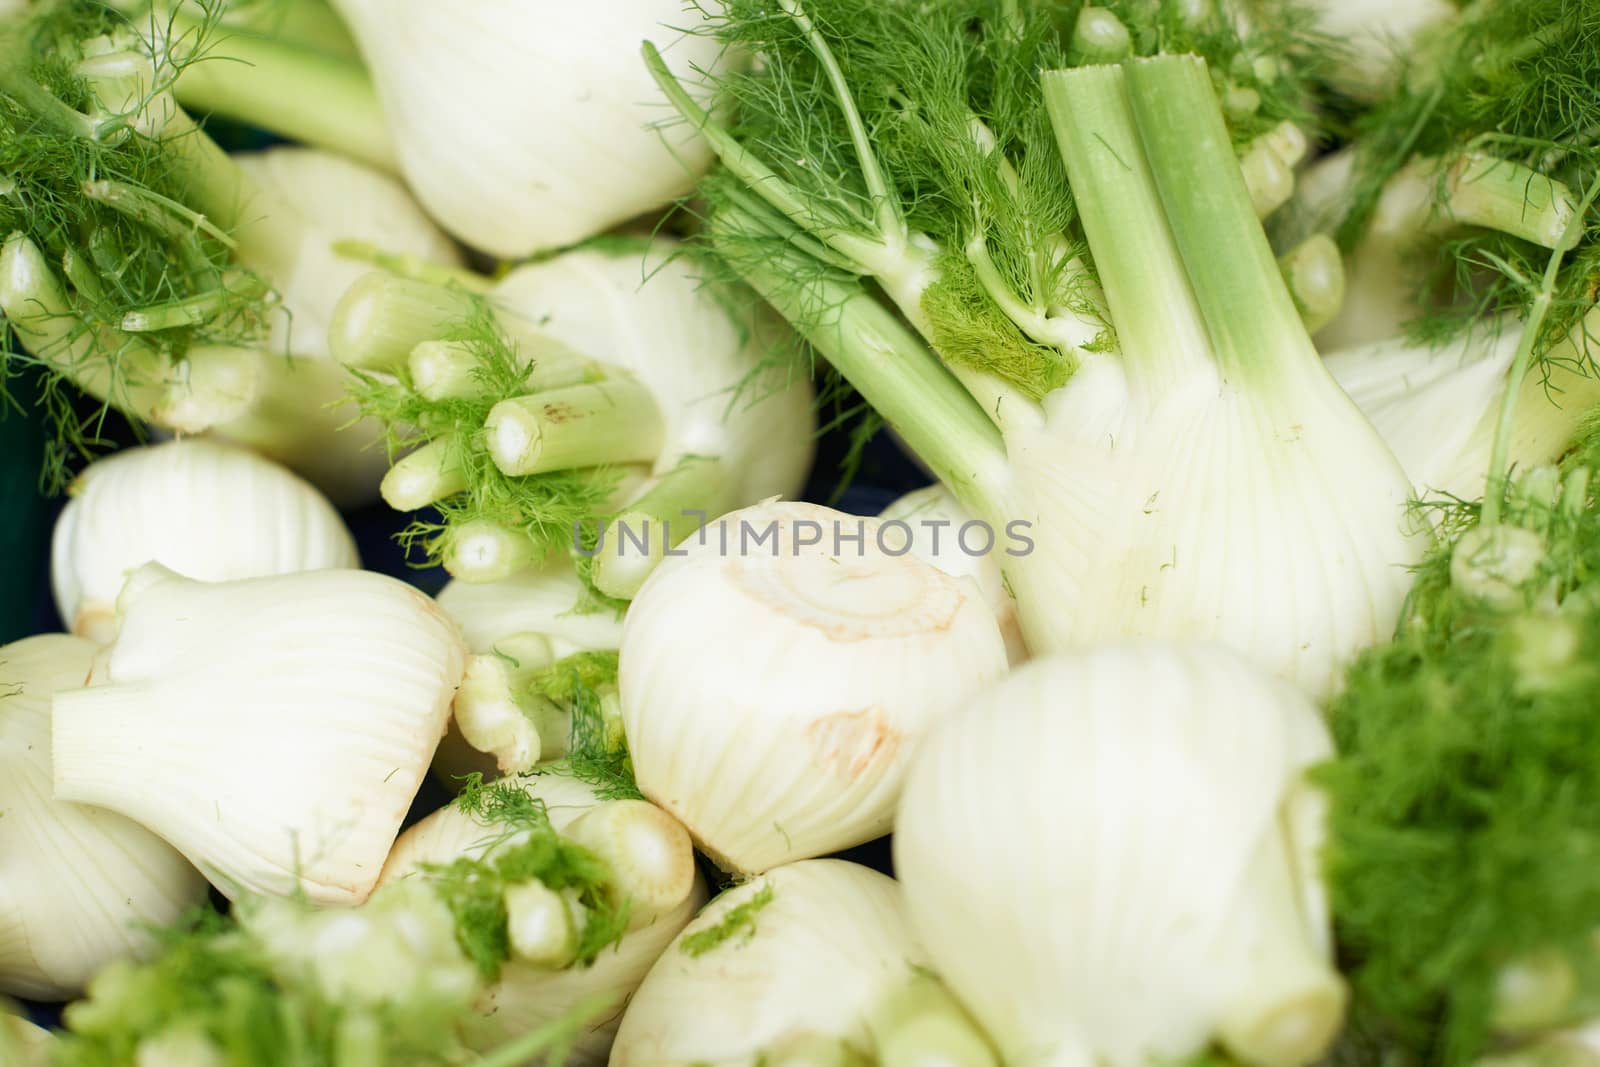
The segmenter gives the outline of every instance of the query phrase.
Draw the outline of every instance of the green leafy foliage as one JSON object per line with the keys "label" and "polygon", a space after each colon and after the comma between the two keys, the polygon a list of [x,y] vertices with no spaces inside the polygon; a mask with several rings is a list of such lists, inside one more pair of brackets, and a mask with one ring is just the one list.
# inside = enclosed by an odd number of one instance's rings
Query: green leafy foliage
{"label": "green leafy foliage", "polygon": [[[1360,150],[1358,180],[1338,234],[1343,245],[1352,247],[1375,211],[1385,183],[1411,160],[1469,150],[1486,152],[1530,167],[1560,181],[1580,196],[1600,175],[1600,98],[1593,89],[1600,81],[1600,7],[1585,0],[1496,0],[1466,5],[1460,18],[1418,43],[1399,89],[1356,122],[1353,130]],[[1447,242],[1438,254],[1429,251],[1421,295],[1425,309],[1411,326],[1420,341],[1441,340],[1461,333],[1494,312],[1525,310],[1533,298],[1548,252],[1506,234],[1469,232]],[[1563,268],[1537,352],[1543,354],[1593,304],[1600,277],[1600,247],[1591,228]]]}
{"label": "green leafy foliage", "polygon": [[[229,235],[188,207],[196,175],[180,142],[199,133],[149,137],[134,129],[144,111],[164,94],[185,64],[201,60],[223,5],[217,0],[203,0],[195,27],[173,34],[179,44],[159,54],[148,53],[126,18],[99,0],[48,0],[0,26],[0,230],[0,238],[17,232],[33,240],[67,286],[73,338],[92,332],[95,342],[82,358],[120,369],[136,348],[150,347],[178,362],[195,345],[247,344],[263,340],[274,303],[267,282],[234,264]],[[47,489],[64,486],[73,463],[100,449],[106,405],[85,417],[57,372],[47,381],[44,402],[57,433],[41,473]],[[102,100],[79,71],[88,43],[104,37],[145,53],[152,64],[148,83],[130,100]],[[0,387],[25,364],[39,363],[59,372],[65,352],[29,353],[8,328],[0,338]],[[131,334],[120,329],[129,313],[164,313],[186,308],[167,328]],[[110,390],[113,404],[123,384]]]}
{"label": "green leafy foliage", "polygon": [[607,699],[615,702],[619,654],[613,651],[593,651],[573,654],[538,672],[530,681],[531,692],[553,702],[571,718],[567,756],[543,769],[542,773],[566,774],[593,787],[601,800],[645,799],[634,780],[632,763],[618,719],[607,713]]}
{"label": "green leafy foliage", "polygon": [[757,917],[774,899],[775,891],[771,884],[766,884],[747,900],[732,908],[714,925],[684,937],[679,944],[680,950],[689,956],[697,958],[732,941],[746,941],[755,936]]}
{"label": "green leafy foliage", "polygon": [[1360,1061],[1452,1065],[1472,1063],[1496,1037],[1497,983],[1508,965],[1553,959],[1572,984],[1549,1008],[1546,1027],[1593,1013],[1600,969],[1593,936],[1600,909],[1600,735],[1594,727],[1600,687],[1600,511],[1593,475],[1600,448],[1593,432],[1563,470],[1532,471],[1511,484],[1502,516],[1506,525],[1537,534],[1542,550],[1518,580],[1489,598],[1462,573],[1479,563],[1478,504],[1456,503],[1438,508],[1442,542],[1424,563],[1395,642],[1361,656],[1330,712],[1340,757],[1316,773],[1333,799],[1327,862],[1339,939],[1347,955],[1356,998],[1351,1042]]}
{"label": "green leafy foliage", "polygon": [[[168,1042],[200,1046],[234,1067],[334,1067],[364,1056],[361,1062],[400,1065],[463,1063],[470,1057],[455,1036],[453,1022],[471,1004],[457,996],[424,1001],[362,1003],[328,996],[318,983],[286,965],[270,945],[233,920],[206,909],[169,929],[154,931],[158,950],[147,963],[120,960],[105,967],[91,982],[86,998],[66,1008],[65,1027],[51,1060],[60,1067],[119,1067],[160,1057],[155,1049]],[[278,904],[312,922],[316,914],[301,904]]]}
{"label": "green leafy foliage", "polygon": [[[1011,319],[1009,308],[1022,308],[1033,321],[1066,311],[1094,319],[1093,277],[1055,138],[1040,97],[1039,71],[1069,65],[1071,31],[1084,4],[1027,0],[960,0],[936,4],[739,0],[707,11],[712,33],[731,47],[761,54],[763,63],[719,77],[717,120],[745,155],[701,188],[715,215],[738,216],[734,224],[714,229],[719,252],[734,266],[783,260],[790,274],[873,274],[949,363],[987,372],[1036,398],[1060,385],[1072,371],[1071,354],[1028,332],[1031,322]],[[1232,22],[1201,6],[1151,0],[1105,5],[1130,27],[1135,53],[1198,51],[1208,58],[1221,88],[1248,90],[1259,103],[1238,115],[1231,132],[1241,146],[1287,119],[1309,123],[1309,80],[1318,50],[1306,18],[1293,5],[1272,3],[1258,24],[1270,28],[1241,35]],[[980,285],[967,262],[980,247],[994,278]],[[923,290],[908,306],[906,287]]]}

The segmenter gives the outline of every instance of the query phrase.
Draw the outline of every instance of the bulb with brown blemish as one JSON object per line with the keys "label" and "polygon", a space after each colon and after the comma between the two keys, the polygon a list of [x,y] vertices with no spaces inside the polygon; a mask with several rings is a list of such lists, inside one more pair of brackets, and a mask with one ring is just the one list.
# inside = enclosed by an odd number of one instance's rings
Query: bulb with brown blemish
{"label": "bulb with brown blemish", "polygon": [[731,513],[692,538],[648,579],[626,617],[619,670],[623,719],[639,786],[648,797],[682,821],[704,851],[728,871],[752,873],[859,844],[889,832],[909,752],[928,727],[1007,670],[1006,646],[994,615],[973,578],[948,575],[910,553],[876,521],[809,504],[770,502]]}

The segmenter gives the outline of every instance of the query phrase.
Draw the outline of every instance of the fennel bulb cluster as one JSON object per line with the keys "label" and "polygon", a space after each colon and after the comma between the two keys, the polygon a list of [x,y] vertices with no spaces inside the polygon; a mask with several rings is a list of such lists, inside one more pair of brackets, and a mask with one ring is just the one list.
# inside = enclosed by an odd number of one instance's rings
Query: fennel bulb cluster
{"label": "fennel bulb cluster", "polygon": [[[557,772],[502,780],[495,788],[511,790],[543,805],[553,829],[604,858],[625,885],[632,904],[628,929],[617,943],[587,964],[573,964],[568,946],[548,952],[547,897],[536,892],[522,912],[516,898],[510,898],[512,956],[476,1001],[476,1017],[462,1026],[463,1036],[471,1047],[486,1049],[564,1016],[584,1002],[603,994],[616,999],[631,997],[651,966],[706,901],[706,889],[694,866],[693,848],[683,828],[659,809],[637,800],[601,800],[594,787]],[[483,861],[516,841],[488,833],[481,817],[455,803],[436,812],[401,834],[386,864],[380,886],[428,879],[429,871],[465,858]],[[574,1049],[578,1064],[604,1064],[621,1018],[616,1012],[587,1024]],[[572,945],[583,912],[569,893],[559,899],[556,926],[564,931],[556,940]]]}
{"label": "fennel bulb cluster", "polygon": [[[1282,68],[1249,64],[1250,41],[1199,13],[1194,46],[1219,62],[1169,54],[1062,70],[1049,17],[1025,7],[1015,18],[969,23],[960,13],[819,1],[722,23],[728,39],[760,40],[763,67],[723,82],[737,108],[725,126],[681,91],[660,56],[647,55],[666,94],[713,141],[726,171],[708,187],[713,247],[805,335],[889,422],[968,510],[996,529],[1027,522],[1035,550],[1001,559],[1027,646],[1037,656],[1119,636],[1220,640],[1315,694],[1328,691],[1350,656],[1390,633],[1423,544],[1405,510],[1411,486],[1388,447],[1322,367],[1260,224],[1236,151],[1279,125],[1264,102],[1295,98]],[[1254,92],[1259,106],[1225,117],[1215,84],[1226,79]],[[868,277],[902,314],[892,315],[856,278]],[[943,187],[949,210],[906,191]]]}
{"label": "fennel bulb cluster", "polygon": [[[213,430],[282,459],[347,504],[371,495],[382,463],[376,424],[352,425],[340,373],[326,362],[327,315],[342,289],[362,270],[334,250],[339,241],[380,244],[399,257],[455,265],[456,250],[396,181],[363,165],[321,151],[288,147],[231,159],[178,105],[171,92],[182,71],[205,61],[218,14],[208,8],[171,14],[177,37],[144,33],[163,21],[159,11],[120,16],[106,5],[72,2],[41,5],[5,30],[5,135],[18,152],[0,222],[0,305],[32,360],[134,418],[180,434]],[[73,448],[88,450],[93,433],[63,406],[56,412],[59,434]]]}
{"label": "fennel bulb cluster", "polygon": [[1314,705],[1293,687],[1264,674],[1223,647],[1201,643],[1127,642],[1032,661],[936,726],[914,759],[897,815],[894,849],[909,914],[936,967],[996,1041],[1007,1063],[1082,1067],[1183,1059],[1217,1041],[1240,1063],[1262,1067],[1302,1067],[1319,1059],[1341,1027],[1347,991],[1331,959],[1328,907],[1319,872],[1325,803],[1304,772],[1331,755],[1331,744]]}
{"label": "fennel bulb cluster", "polygon": [[751,295],[709,286],[685,249],[665,239],[590,246],[517,267],[484,294],[375,273],[347,291],[335,316],[331,344],[336,357],[370,377],[362,407],[391,423],[401,444],[423,444],[395,464],[383,482],[384,499],[403,511],[435,504],[444,515],[443,527],[425,526],[428,551],[459,579],[497,581],[574,546],[575,527],[591,528],[595,516],[615,515],[589,552],[595,585],[608,596],[629,598],[671,545],[694,532],[708,515],[801,487],[811,456],[811,393],[808,380],[781,358],[792,342]]}
{"label": "fennel bulb cluster", "polygon": [[119,631],[86,688],[58,694],[53,703],[54,782],[57,798],[109,808],[139,822],[177,847],[225,894],[303,895],[317,904],[357,904],[369,895],[444,729],[451,698],[463,671],[465,652],[455,628],[428,597],[399,581],[368,572],[328,570],[214,583],[193,581],[152,562],[133,572],[118,601]]}
{"label": "fennel bulb cluster", "polygon": [[887,833],[910,754],[930,725],[1007,670],[1006,647],[993,613],[973,580],[953,577],[889,542],[879,523],[810,504],[773,502],[736,511],[716,521],[656,570],[631,605],[625,619],[619,671],[622,720],[639,789],[685,824],[702,850],[729,872],[752,873],[859,844]]}
{"label": "fennel bulb cluster", "polygon": [[692,1064],[841,1065],[875,1062],[897,1067],[936,1063],[956,1067],[996,1067],[1000,1062],[971,1021],[926,968],[929,957],[911,929],[900,885],[878,872],[840,860],[807,860],[778,867],[719,896],[687,925],[656,962],[628,1006],[610,1060],[611,1067],[687,1067]]}
{"label": "fennel bulb cluster", "polygon": [[[381,248],[387,254],[452,269],[461,263],[458,251],[404,188],[390,176],[330,152],[298,147],[281,146],[231,157],[246,179],[262,190],[281,214],[264,220],[294,234],[297,241],[280,262],[260,267],[274,286],[280,305],[265,343],[267,358],[261,363],[258,394],[248,412],[215,428],[217,435],[255,449],[304,475],[342,506],[371,501],[388,463],[383,446],[384,426],[376,419],[360,419],[348,389],[348,374],[328,356],[328,331],[339,297],[371,267],[348,252],[350,245]],[[281,217],[291,205],[295,216]]]}
{"label": "fennel bulb cluster", "polygon": [[98,651],[92,643],[70,635],[44,634],[0,647],[0,875],[0,993],[52,1000],[78,994],[91,975],[115,959],[147,952],[154,944],[143,927],[166,925],[205,899],[206,881],[176,850],[144,828],[110,811],[56,799],[52,789],[51,695],[83,686]]}
{"label": "fennel bulb cluster", "polygon": [[[668,122],[672,111],[653,101],[651,82],[633,55],[639,41],[696,21],[697,9],[681,0],[612,0],[585,7],[534,7],[518,0],[496,0],[447,7],[428,0],[335,0],[333,5],[348,23],[374,80],[407,182],[433,217],[467,245],[500,257],[515,258],[576,243],[672,201],[688,190],[710,161],[710,152],[692,129]],[[688,67],[716,70],[725,62],[723,48],[708,37],[680,36],[672,51]]]}
{"label": "fennel bulb cluster", "polygon": [[330,503],[306,482],[270,460],[233,446],[188,439],[125,450],[92,463],[76,480],[54,529],[51,558],[52,587],[58,614],[75,633],[104,644],[116,637],[116,601],[130,572],[151,561],[201,581],[223,581],[330,568],[356,568],[360,565],[352,535]]}

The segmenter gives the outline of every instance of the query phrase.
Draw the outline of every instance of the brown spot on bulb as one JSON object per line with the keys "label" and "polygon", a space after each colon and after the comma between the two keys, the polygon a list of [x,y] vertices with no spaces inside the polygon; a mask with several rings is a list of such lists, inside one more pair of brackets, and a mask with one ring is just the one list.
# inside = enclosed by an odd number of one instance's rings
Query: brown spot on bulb
{"label": "brown spot on bulb", "polygon": [[904,742],[904,736],[890,725],[882,708],[874,705],[860,710],[834,713],[816,720],[805,729],[806,737],[816,748],[818,764],[826,769],[851,779],[858,779],[894,760]]}

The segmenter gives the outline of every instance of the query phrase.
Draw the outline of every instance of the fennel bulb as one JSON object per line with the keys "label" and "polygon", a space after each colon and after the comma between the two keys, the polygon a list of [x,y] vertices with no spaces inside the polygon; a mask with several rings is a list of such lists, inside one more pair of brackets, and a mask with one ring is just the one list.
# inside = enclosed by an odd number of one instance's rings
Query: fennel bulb
{"label": "fennel bulb", "polygon": [[[748,115],[722,127],[681,90],[658,55],[646,54],[667,96],[712,139],[725,171],[706,185],[713,247],[813,343],[937,473],[963,506],[998,530],[1027,523],[1035,550],[1001,560],[1028,648],[1037,656],[1116,636],[1218,639],[1313,692],[1327,691],[1350,656],[1391,632],[1422,543],[1406,513],[1410,483],[1383,441],[1322,367],[1261,228],[1233,146],[1274,121],[1264,102],[1294,96],[1286,55],[1257,67],[1247,59],[1257,45],[1202,13],[1194,46],[1216,56],[1218,77],[1262,81],[1261,108],[1227,124],[1206,62],[1174,54],[1061,70],[1048,14],[1030,9],[974,21],[959,12],[789,0],[782,12],[726,19],[726,37],[759,42],[763,68],[724,83]],[[865,275],[899,309],[904,324],[856,279]]]}
{"label": "fennel bulb", "polygon": [[[1404,465],[1419,497],[1448,497],[1468,501],[1480,495],[1488,473],[1495,433],[1522,333],[1521,322],[1508,317],[1436,348],[1410,344],[1398,339],[1330,353],[1323,359],[1330,372],[1373,423]],[[1600,402],[1600,380],[1581,370],[1585,362],[1586,337],[1600,331],[1600,313],[1592,310],[1564,338],[1545,349],[1545,374],[1524,377],[1516,402],[1508,452],[1513,469],[1535,468],[1558,460],[1571,446],[1587,413]]]}
{"label": "fennel bulb", "polygon": [[716,521],[651,576],[627,612],[619,663],[622,722],[640,791],[682,821],[703,851],[728,871],[745,874],[853,846],[887,833],[910,753],[932,724],[1007,669],[1005,644],[993,613],[973,581],[954,578],[884,539],[880,524],[811,504],[773,502],[736,511]]}
{"label": "fennel bulb", "polygon": [[118,601],[121,628],[87,688],[57,695],[53,704],[55,785],[58,798],[109,808],[147,826],[177,847],[225,894],[303,895],[314,904],[354,904],[367,898],[444,729],[451,697],[462,674],[465,652],[455,628],[428,597],[398,581],[368,572],[327,570],[217,583],[186,579],[155,563],[132,573]]}
{"label": "fennel bulb", "polygon": [[[693,847],[683,829],[658,809],[617,808],[643,801],[601,801],[591,785],[554,773],[503,780],[497,787],[515,791],[543,804],[554,829],[613,863],[613,870],[634,872],[623,876],[634,904],[629,929],[618,942],[587,965],[572,965],[569,960],[529,959],[513,956],[477,1000],[475,1016],[461,1028],[469,1047],[488,1049],[510,1037],[561,1017],[599,993],[622,999],[631,996],[653,963],[706,901],[705,885],[694,869]],[[429,870],[462,858],[489,859],[506,844],[485,827],[482,817],[458,805],[450,805],[428,816],[401,835],[387,861],[379,887],[427,879]],[[586,1026],[574,1049],[580,1063],[605,1063],[621,1014],[610,1013]],[[622,816],[602,838],[584,825],[609,810]]]}
{"label": "fennel bulb", "polygon": [[301,473],[343,506],[371,501],[389,461],[382,444],[385,427],[376,419],[361,419],[348,394],[348,374],[328,356],[328,330],[338,299],[351,284],[370,271],[370,264],[339,251],[350,243],[381,248],[384,253],[448,268],[460,265],[459,253],[396,179],[333,153],[300,147],[281,146],[231,157],[242,173],[277,204],[292,205],[299,216],[282,224],[296,233],[299,245],[285,263],[273,264],[270,274],[284,310],[272,319],[272,332],[264,344],[275,357],[263,361],[258,396],[247,414],[217,426],[216,434],[256,449]]}
{"label": "fennel bulb", "polygon": [[1314,0],[1309,6],[1315,14],[1317,30],[1339,39],[1331,50],[1331,63],[1326,73],[1331,85],[1356,99],[1369,102],[1392,90],[1398,73],[1406,67],[1415,41],[1437,27],[1445,24],[1458,15],[1458,7],[1449,0]]}
{"label": "fennel bulb", "polygon": [[[537,563],[554,551],[571,551],[599,518],[614,516],[587,551],[596,588],[611,597],[630,597],[668,548],[699,528],[705,518],[771,495],[798,492],[810,461],[813,424],[809,379],[783,359],[793,341],[750,293],[709,286],[685,249],[669,241],[620,240],[520,266],[483,295],[376,273],[346,292],[335,318],[331,343],[336,357],[369,375],[362,407],[392,423],[402,444],[426,443],[394,465],[382,486],[390,506],[407,510],[434,504],[444,513],[443,525],[419,525],[415,533],[454,576],[471,581],[495,581]],[[617,469],[642,468],[649,476],[630,487],[617,477]],[[387,385],[371,375],[378,371],[400,375]]]}
{"label": "fennel bulb", "polygon": [[54,1037],[49,1032],[21,1017],[0,1011],[0,1061],[15,1067],[47,1067],[54,1044]]}
{"label": "fennel bulb", "polygon": [[474,583],[451,580],[437,596],[439,607],[462,629],[470,653],[463,680],[455,698],[450,728],[433,760],[434,775],[450,789],[472,771],[488,774],[530,770],[536,762],[566,755],[571,719],[539,693],[529,691],[538,672],[550,670],[567,657],[598,651],[613,651],[621,645],[621,613],[595,601],[567,557],[556,556],[535,567],[495,583]]}
{"label": "fennel bulb", "polygon": [[[688,190],[711,156],[693,130],[667,124],[671,110],[652,104],[649,79],[633,58],[638,41],[704,17],[682,0],[613,0],[587,7],[532,7],[517,0],[482,0],[469,6],[442,6],[427,0],[335,0],[334,6],[347,21],[371,73],[408,183],[432,216],[467,245],[508,260],[578,242],[667,204]],[[680,35],[672,51],[687,66],[717,69],[725,59],[718,43],[703,37]]]}
{"label": "fennel bulb", "polygon": [[116,637],[116,601],[129,572],[153,560],[199,581],[221,581],[331,568],[358,568],[360,564],[353,538],[336,511],[315,489],[277,464],[243,449],[207,441],[183,440],[124,450],[90,464],[71,486],[71,498],[57,520],[53,535],[51,573],[56,608],[73,632],[104,644]]}
{"label": "fennel bulb", "polygon": [[898,813],[894,849],[908,911],[936,966],[997,1042],[1008,1064],[1129,1065],[1190,1057],[1215,1040],[1244,1065],[1295,1067],[1316,1061],[1339,1030],[1347,993],[1332,962],[1325,895],[1318,870],[1325,803],[1302,774],[1332,751],[1314,704],[1292,687],[1259,671],[1222,646],[1200,643],[1131,642],[1096,645],[1071,655],[1033,660],[936,727],[915,757]]}
{"label": "fennel bulb", "polygon": [[461,629],[471,653],[489,653],[500,639],[524,633],[536,633],[549,638],[556,659],[581,651],[615,649],[621,646],[622,616],[614,610],[591,603],[592,598],[568,558],[556,557],[509,578],[494,583],[476,583],[452,580],[436,595],[439,606]]}
{"label": "fennel bulb", "polygon": [[959,1067],[999,1064],[981,1034],[926,969],[929,957],[910,927],[900,886],[880,873],[845,861],[822,859],[786,864],[718,896],[662,954],[628,1005],[611,1058],[611,1067],[686,1067],[691,1064],[844,1065],[875,1062],[895,1067],[934,1063]]}
{"label": "fennel bulb", "polygon": [[167,924],[206,899],[206,881],[177,851],[142,827],[112,812],[54,799],[51,784],[51,695],[84,685],[97,649],[90,642],[66,635],[47,634],[0,646],[0,871],[0,993],[57,1000],[78,994],[92,973],[115,958],[146,953],[153,945],[142,926]]}
{"label": "fennel bulb", "polygon": [[905,542],[915,555],[954,577],[972,577],[994,613],[1006,645],[1008,661],[1013,667],[1029,658],[1017,616],[1015,597],[1007,587],[995,550],[979,551],[986,541],[975,532],[969,545],[964,534],[981,526],[942,485],[933,485],[904,495],[887,506],[877,517],[884,524],[904,524]]}

